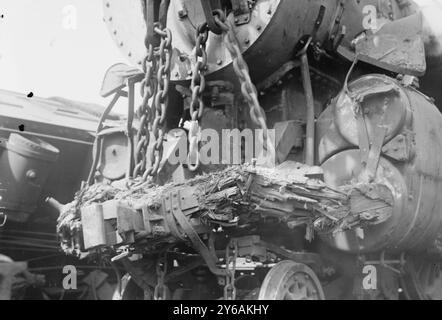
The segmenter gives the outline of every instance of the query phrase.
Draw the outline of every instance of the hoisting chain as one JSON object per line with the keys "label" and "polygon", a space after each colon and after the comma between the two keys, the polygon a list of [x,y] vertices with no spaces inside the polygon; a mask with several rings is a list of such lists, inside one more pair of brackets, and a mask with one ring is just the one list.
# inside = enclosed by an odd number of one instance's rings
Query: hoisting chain
{"label": "hoisting chain", "polygon": [[163,154],[163,146],[165,131],[165,123],[168,101],[168,96],[170,80],[171,61],[172,35],[170,29],[166,28],[162,29],[159,24],[154,30],[161,38],[158,55],[159,59],[157,75],[157,80],[158,88],[155,97],[155,117],[152,126],[152,130],[155,141],[150,152],[151,167],[147,170],[143,176],[143,179],[146,180],[148,176],[152,176],[157,173]]}
{"label": "hoisting chain", "polygon": [[157,283],[157,284],[154,289],[154,297],[153,295],[154,300],[166,300],[167,298],[167,287],[165,284],[164,280],[166,275],[167,269],[167,259],[166,252],[159,257],[156,265]]}
{"label": "hoisting chain", "polygon": [[225,13],[221,10],[214,10],[214,16],[216,24],[223,30],[224,38],[224,42],[232,58],[234,71],[238,78],[241,85],[241,91],[244,98],[249,106],[251,120],[263,131],[265,139],[267,136],[267,127],[265,113],[259,103],[257,90],[251,79],[248,66],[243,56],[231,23],[226,17]]}
{"label": "hoisting chain", "polygon": [[189,130],[189,149],[187,163],[190,171],[194,171],[198,169],[199,165],[199,152],[198,148],[199,140],[199,130],[200,132],[199,121],[202,116],[204,108],[204,104],[202,96],[206,85],[204,72],[207,70],[207,60],[206,43],[208,38],[209,30],[207,23],[203,23],[197,28],[195,49],[194,54],[195,63],[192,71],[191,90],[192,94],[190,108],[191,124]]}
{"label": "hoisting chain", "polygon": [[[141,85],[141,93],[143,97],[143,101],[140,110],[140,128],[137,135],[137,144],[135,158],[137,162],[133,172],[134,177],[142,174],[144,182],[149,176],[153,176],[157,173],[163,154],[163,144],[165,132],[165,123],[168,101],[168,96],[170,79],[172,39],[171,31],[167,28],[163,28],[159,23],[154,23],[154,31],[161,39],[159,47],[154,49],[151,44],[147,44],[147,54],[143,63],[143,68],[145,73],[145,77]],[[148,148],[150,140],[149,124],[151,124],[151,129],[154,139],[152,147]],[[151,167],[146,170],[146,165],[148,156],[151,162]]]}
{"label": "hoisting chain", "polygon": [[238,255],[238,245],[236,240],[232,239],[226,249],[226,257],[225,261],[226,265],[226,283],[224,287],[224,300],[235,300],[236,298],[235,276],[236,268],[236,262]]}
{"label": "hoisting chain", "polygon": [[138,116],[140,119],[140,126],[136,136],[137,145],[135,151],[135,165],[133,173],[133,178],[144,172],[146,168],[146,156],[147,150],[150,140],[149,124],[151,120],[153,104],[154,101],[150,99],[155,95],[157,88],[157,84],[155,79],[153,76],[157,69],[156,61],[154,58],[154,50],[152,44],[147,43],[146,46],[147,52],[142,65],[145,76],[141,83],[140,89],[140,93],[142,97],[142,103],[138,110]]}

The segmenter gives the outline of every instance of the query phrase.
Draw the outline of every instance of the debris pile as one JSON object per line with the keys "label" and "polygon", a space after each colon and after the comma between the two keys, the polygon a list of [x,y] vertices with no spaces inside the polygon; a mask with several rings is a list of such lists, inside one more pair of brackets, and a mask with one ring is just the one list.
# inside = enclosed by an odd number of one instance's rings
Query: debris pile
{"label": "debris pile", "polygon": [[333,233],[384,221],[390,216],[393,203],[391,192],[386,186],[377,183],[347,185],[336,188],[327,185],[318,178],[317,169],[293,162],[289,162],[273,169],[262,168],[248,165],[231,167],[221,171],[201,175],[182,183],[171,183],[159,186],[149,181],[144,183],[135,179],[128,184],[122,181],[111,184],[96,184],[79,191],[74,201],[63,208],[58,221],[58,231],[62,239],[69,239],[69,235],[81,219],[79,209],[92,203],[100,203],[110,200],[120,200],[137,211],[146,206],[156,214],[161,214],[162,199],[165,195],[177,190],[185,190],[198,200],[198,206],[193,214],[206,224],[214,226],[232,227],[268,218],[272,218],[293,228],[303,226],[307,227],[306,238],[312,240],[314,232],[329,232]]}

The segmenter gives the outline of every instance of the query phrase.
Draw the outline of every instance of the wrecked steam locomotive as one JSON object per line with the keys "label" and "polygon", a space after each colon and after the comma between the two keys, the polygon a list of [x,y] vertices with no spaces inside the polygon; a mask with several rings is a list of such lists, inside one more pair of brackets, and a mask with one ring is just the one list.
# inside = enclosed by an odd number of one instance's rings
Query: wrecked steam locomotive
{"label": "wrecked steam locomotive", "polygon": [[[437,64],[436,46],[417,5],[409,0],[316,1],[260,0],[158,0],[132,1],[104,0],[104,20],[117,44],[132,63],[132,68],[121,63],[110,68],[103,82],[102,94],[115,96],[99,123],[90,176],[73,201],[62,208],[57,229],[65,252],[110,260],[124,267],[128,274],[122,279],[120,298],[171,299],[339,299],[346,298],[421,299],[442,297],[439,274],[441,227],[442,116],[434,101],[418,89],[439,99],[426,64]],[[234,166],[224,163],[202,163],[199,152],[213,141],[201,133],[208,128],[221,135],[224,129],[237,133],[247,128],[262,130],[261,143],[271,139],[270,128],[274,129],[274,144],[249,162]],[[120,96],[128,98],[128,119],[123,124],[106,121],[106,116]],[[171,161],[183,145],[186,152],[186,161]],[[142,102],[136,107],[135,88],[141,88]],[[232,146],[241,144],[244,134]],[[210,152],[217,152],[216,143]]]}

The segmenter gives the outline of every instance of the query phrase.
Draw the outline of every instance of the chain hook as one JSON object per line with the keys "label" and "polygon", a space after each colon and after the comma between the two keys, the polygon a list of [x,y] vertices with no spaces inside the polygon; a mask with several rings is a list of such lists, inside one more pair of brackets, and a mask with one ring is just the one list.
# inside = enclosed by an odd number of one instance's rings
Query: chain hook
{"label": "chain hook", "polygon": [[189,150],[187,160],[187,166],[190,171],[196,171],[199,167],[200,158],[199,160],[199,132],[200,131],[199,122],[203,114],[204,108],[203,94],[206,87],[205,72],[207,69],[207,59],[206,44],[208,37],[209,27],[207,23],[203,23],[197,27],[196,36],[196,43],[194,53],[194,57],[195,63],[193,67],[191,83],[190,88],[192,93],[190,106],[191,124],[189,130]]}

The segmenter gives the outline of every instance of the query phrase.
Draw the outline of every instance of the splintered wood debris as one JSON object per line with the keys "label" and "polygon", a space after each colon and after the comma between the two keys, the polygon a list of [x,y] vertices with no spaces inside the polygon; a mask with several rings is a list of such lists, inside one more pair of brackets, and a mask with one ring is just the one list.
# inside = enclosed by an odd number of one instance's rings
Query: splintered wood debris
{"label": "splintered wood debris", "polygon": [[73,219],[80,220],[79,208],[92,203],[99,203],[111,200],[120,200],[135,209],[141,209],[144,205],[157,212],[161,206],[163,197],[173,191],[186,189],[191,190],[198,201],[199,206],[194,213],[208,223],[234,227],[241,220],[257,221],[264,218],[274,218],[292,228],[300,226],[307,226],[307,237],[313,237],[313,231],[333,233],[384,221],[390,216],[393,203],[391,193],[386,186],[374,183],[368,184],[354,184],[333,188],[314,176],[311,172],[312,168],[296,163],[291,163],[272,169],[248,166],[249,165],[230,167],[221,171],[204,174],[181,183],[171,183],[161,186],[149,182],[142,183],[136,179],[128,183],[122,180],[111,184],[95,184],[78,192],[75,200],[65,208],[59,218],[59,229]]}

